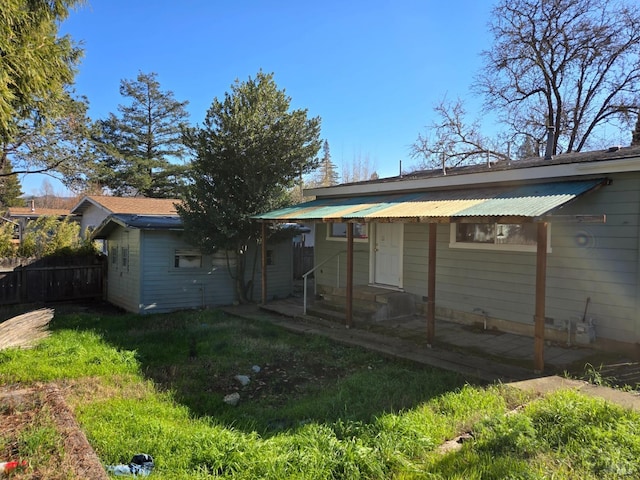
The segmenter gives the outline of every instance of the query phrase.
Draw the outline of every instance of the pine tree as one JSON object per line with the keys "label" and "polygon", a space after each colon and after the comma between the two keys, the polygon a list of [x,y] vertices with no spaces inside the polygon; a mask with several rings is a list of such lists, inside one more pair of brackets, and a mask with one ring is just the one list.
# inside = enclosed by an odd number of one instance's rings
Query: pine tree
{"label": "pine tree", "polygon": [[278,89],[272,74],[259,73],[255,78],[242,83],[236,82],[222,100],[214,99],[202,126],[187,131],[185,143],[195,151],[190,177],[190,182],[182,205],[178,207],[185,229],[185,237],[205,251],[229,252],[236,265],[232,274],[235,281],[237,299],[242,302],[250,300],[253,280],[246,271],[248,247],[259,241],[261,227],[251,216],[283,206],[289,202],[287,192],[298,180],[300,175],[309,173],[318,166],[317,154],[320,149],[320,118],[307,118],[307,110],[290,110],[291,99]]}
{"label": "pine tree", "polygon": [[96,142],[98,146],[98,157],[97,168],[90,180],[106,187],[117,195],[130,196],[141,195],[149,197],[174,198],[179,196],[186,180],[186,165],[178,163],[186,157],[186,149],[182,142],[182,131],[187,126],[188,113],[185,107],[189,103],[176,101],[171,91],[162,91],[154,73],[148,74],[140,73],[135,81],[121,80],[120,95],[131,100],[128,105],[119,105],[120,117],[112,113],[106,120],[97,122]]}
{"label": "pine tree", "polygon": [[339,177],[336,166],[332,161],[328,141],[325,139],[322,149],[323,154],[320,163],[320,167],[318,172],[317,179],[315,183],[319,186],[331,186],[339,184]]}
{"label": "pine tree", "polygon": [[67,36],[58,37],[59,23],[67,17],[70,9],[81,3],[81,0],[33,1],[18,0],[8,1],[4,0],[0,10],[0,144],[13,143],[21,128],[21,122],[30,119],[43,123],[56,116],[59,99],[66,96],[66,87],[73,83],[75,68],[83,51]]}
{"label": "pine tree", "polygon": [[5,166],[0,172],[3,176],[0,176],[0,204],[3,208],[23,205],[23,201],[20,197],[23,193],[21,190],[21,185],[16,175],[12,173],[12,167],[10,162],[6,162]]}

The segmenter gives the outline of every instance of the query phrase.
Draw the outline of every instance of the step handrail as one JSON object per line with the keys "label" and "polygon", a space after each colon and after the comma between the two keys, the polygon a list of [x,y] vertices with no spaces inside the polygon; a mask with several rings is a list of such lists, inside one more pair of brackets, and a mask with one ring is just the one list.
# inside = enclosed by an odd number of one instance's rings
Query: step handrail
{"label": "step handrail", "polygon": [[303,314],[306,315],[307,311],[307,279],[309,275],[319,268],[327,263],[331,260],[337,257],[338,258],[337,279],[338,284],[337,287],[339,287],[339,276],[340,272],[339,263],[339,256],[344,253],[346,253],[346,249],[338,252],[316,265],[310,270],[302,275],[303,281]]}

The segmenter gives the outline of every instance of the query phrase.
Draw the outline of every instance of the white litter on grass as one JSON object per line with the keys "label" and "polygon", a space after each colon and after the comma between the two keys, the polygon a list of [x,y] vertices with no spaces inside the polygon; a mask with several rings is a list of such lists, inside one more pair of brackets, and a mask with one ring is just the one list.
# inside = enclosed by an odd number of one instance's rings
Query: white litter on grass
{"label": "white litter on grass", "polygon": [[240,397],[239,393],[235,392],[234,393],[226,395],[223,399],[224,403],[225,403],[232,406],[236,406],[239,402],[240,401]]}

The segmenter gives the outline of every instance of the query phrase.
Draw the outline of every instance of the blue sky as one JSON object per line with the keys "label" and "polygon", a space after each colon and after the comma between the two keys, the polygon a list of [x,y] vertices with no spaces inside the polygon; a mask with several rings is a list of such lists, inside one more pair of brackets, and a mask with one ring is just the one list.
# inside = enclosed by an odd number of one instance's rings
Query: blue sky
{"label": "blue sky", "polygon": [[[459,96],[471,101],[471,108],[480,108],[477,100],[469,97],[469,87],[481,64],[480,52],[490,47],[487,25],[492,4],[489,0],[368,0],[325,0],[321,1],[287,0],[89,0],[86,5],[75,10],[61,26],[61,33],[68,33],[84,47],[85,54],[76,79],[76,93],[88,97],[92,119],[104,118],[126,100],[118,94],[121,79],[134,80],[139,72],[156,72],[162,89],[173,91],[176,99],[189,101],[190,121],[194,124],[202,122],[213,99],[222,97],[236,79],[244,81],[261,70],[274,74],[275,83],[291,97],[293,108],[307,108],[310,116],[322,117],[322,138],[328,140],[333,161],[340,167],[356,158],[369,159],[381,177],[397,175],[401,159],[404,168],[417,162],[409,157],[410,146],[433,119],[433,106],[445,95],[452,99]],[[40,187],[40,180],[23,178],[23,190]]]}

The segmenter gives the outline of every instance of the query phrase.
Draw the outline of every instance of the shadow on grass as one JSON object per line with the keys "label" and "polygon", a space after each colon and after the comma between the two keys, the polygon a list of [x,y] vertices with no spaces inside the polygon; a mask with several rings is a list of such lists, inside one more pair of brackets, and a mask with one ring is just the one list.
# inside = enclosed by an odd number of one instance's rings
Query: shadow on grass
{"label": "shadow on grass", "polygon": [[[341,345],[319,336],[293,334],[266,321],[252,321],[228,316],[218,310],[148,315],[116,314],[112,311],[57,314],[51,325],[52,331],[66,329],[95,331],[114,349],[135,351],[143,375],[154,382],[159,389],[171,391],[175,400],[184,405],[196,416],[206,416],[234,428],[268,435],[295,428],[309,422],[333,423],[338,421],[370,422],[377,416],[412,408],[434,397],[459,388],[470,381],[457,374],[404,361],[388,358],[361,348]],[[224,397],[236,393],[241,397],[236,407],[225,403]]]}

